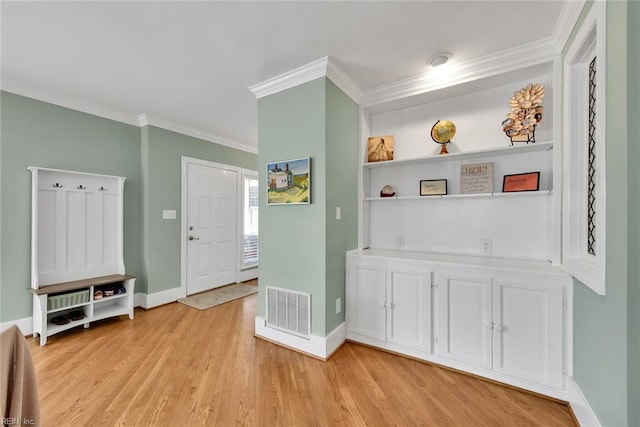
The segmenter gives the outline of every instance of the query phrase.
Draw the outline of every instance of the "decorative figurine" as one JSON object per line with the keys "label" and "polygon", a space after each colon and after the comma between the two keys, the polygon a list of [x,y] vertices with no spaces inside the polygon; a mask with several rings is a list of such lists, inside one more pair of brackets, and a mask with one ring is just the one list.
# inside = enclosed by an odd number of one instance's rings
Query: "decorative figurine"
{"label": "decorative figurine", "polygon": [[542,100],[544,97],[544,86],[540,84],[530,84],[515,93],[509,101],[511,112],[507,115],[507,119],[502,122],[503,130],[510,139],[511,145],[515,142],[535,143],[535,127],[541,122],[543,109],[542,104]]}

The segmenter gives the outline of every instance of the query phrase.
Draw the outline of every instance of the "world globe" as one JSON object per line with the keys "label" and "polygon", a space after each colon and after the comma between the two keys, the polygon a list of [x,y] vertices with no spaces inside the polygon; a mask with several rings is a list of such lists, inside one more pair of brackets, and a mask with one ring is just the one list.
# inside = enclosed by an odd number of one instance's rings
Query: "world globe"
{"label": "world globe", "polygon": [[456,132],[456,127],[454,123],[448,120],[438,120],[434,125],[431,130],[431,138],[437,143],[442,144],[449,143],[454,136]]}

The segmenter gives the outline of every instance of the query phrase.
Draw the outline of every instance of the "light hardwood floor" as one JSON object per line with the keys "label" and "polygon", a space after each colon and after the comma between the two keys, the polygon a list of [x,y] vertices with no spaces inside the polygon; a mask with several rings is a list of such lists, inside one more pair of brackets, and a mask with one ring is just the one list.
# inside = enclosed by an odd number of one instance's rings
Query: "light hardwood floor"
{"label": "light hardwood floor", "polygon": [[124,317],[95,323],[88,329],[76,329],[50,337],[45,347],[38,347],[36,338],[28,338],[38,376],[43,426],[103,426],[126,425],[175,426],[225,426],[236,425],[259,426],[339,426],[343,425],[402,426],[576,426],[570,410],[562,404],[445,369],[348,342],[326,363],[253,337],[257,297],[253,295],[202,312],[176,302],[150,310],[136,309],[135,320],[131,321]]}

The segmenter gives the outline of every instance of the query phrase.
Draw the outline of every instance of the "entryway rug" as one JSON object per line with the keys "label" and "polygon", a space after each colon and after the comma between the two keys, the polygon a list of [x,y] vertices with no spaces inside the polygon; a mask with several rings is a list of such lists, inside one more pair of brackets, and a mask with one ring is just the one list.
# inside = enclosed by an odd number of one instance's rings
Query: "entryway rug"
{"label": "entryway rug", "polygon": [[199,310],[203,310],[241,298],[258,292],[258,286],[243,283],[242,283],[225,286],[217,289],[200,293],[184,298],[178,299],[178,302],[197,309]]}

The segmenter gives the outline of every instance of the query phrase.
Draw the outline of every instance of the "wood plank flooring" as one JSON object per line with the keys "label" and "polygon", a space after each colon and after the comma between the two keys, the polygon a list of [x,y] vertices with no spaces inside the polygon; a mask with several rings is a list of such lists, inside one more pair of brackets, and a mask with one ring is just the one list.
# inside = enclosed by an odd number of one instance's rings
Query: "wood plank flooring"
{"label": "wood plank flooring", "polygon": [[562,404],[445,369],[348,342],[326,363],[253,337],[257,295],[252,295],[202,312],[176,302],[150,310],[136,309],[134,321],[124,317],[97,322],[88,329],[76,329],[50,337],[46,346],[40,347],[36,338],[28,338],[38,377],[43,426],[106,426],[125,425],[162,426],[365,426],[576,426],[568,407]]}

